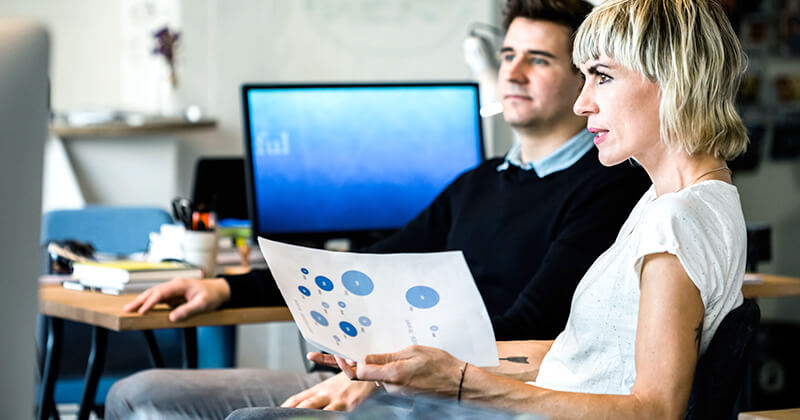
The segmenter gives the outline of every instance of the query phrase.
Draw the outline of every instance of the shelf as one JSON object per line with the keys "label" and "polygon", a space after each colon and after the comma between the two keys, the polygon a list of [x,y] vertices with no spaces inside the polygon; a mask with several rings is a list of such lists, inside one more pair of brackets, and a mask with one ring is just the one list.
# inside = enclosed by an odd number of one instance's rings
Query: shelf
{"label": "shelf", "polygon": [[213,119],[203,119],[193,122],[180,118],[155,118],[146,120],[140,124],[133,124],[123,121],[118,121],[107,123],[76,126],[59,122],[50,124],[50,134],[56,136],[64,138],[77,137],[110,137],[133,136],[149,135],[163,133],[172,133],[180,131],[189,131],[216,128],[217,122]]}

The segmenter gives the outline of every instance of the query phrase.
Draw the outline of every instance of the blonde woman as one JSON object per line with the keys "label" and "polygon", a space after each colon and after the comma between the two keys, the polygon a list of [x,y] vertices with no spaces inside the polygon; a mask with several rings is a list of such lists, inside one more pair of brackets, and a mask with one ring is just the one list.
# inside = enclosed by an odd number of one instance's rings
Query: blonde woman
{"label": "blonde woman", "polygon": [[683,418],[698,357],[703,354],[723,317],[742,303],[741,287],[745,263],[746,232],[738,193],[725,162],[743,152],[747,143],[745,129],[732,103],[745,62],[744,54],[721,8],[712,0],[608,0],[593,10],[576,34],[573,60],[586,79],[574,113],[586,117],[603,165],[616,165],[632,158],[645,169],[653,183],[627,219],[614,244],[596,260],[577,287],[566,329],[552,342],[498,342],[501,355],[529,363],[502,362],[498,368],[483,369],[465,363],[440,350],[415,346],[390,354],[371,355],[355,366],[328,355],[312,354],[314,361],[338,364],[351,378],[383,382],[392,391],[437,393],[513,410],[537,412],[553,418]]}

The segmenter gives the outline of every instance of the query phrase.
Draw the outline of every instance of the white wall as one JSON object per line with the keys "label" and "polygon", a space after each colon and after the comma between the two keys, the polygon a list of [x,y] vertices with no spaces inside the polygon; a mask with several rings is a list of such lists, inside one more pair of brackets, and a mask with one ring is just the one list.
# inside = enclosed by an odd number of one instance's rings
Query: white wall
{"label": "white wall", "polygon": [[[49,26],[52,36],[52,105],[57,112],[97,106],[148,111],[157,109],[153,76],[160,64],[157,57],[149,56],[151,28],[168,23],[179,26],[183,39],[179,57],[180,96],[188,104],[196,104],[218,121],[217,129],[199,133],[116,139],[70,139],[65,144],[88,203],[137,204],[165,206],[175,194],[189,194],[194,160],[201,155],[237,155],[243,153],[239,90],[243,82],[418,80],[462,80],[471,78],[461,48],[469,22],[497,22],[497,0],[389,0],[243,0],[231,1],[209,0],[2,0],[0,14],[35,17]],[[267,326],[248,326],[241,328],[240,365],[302,369],[294,328],[290,323]]]}

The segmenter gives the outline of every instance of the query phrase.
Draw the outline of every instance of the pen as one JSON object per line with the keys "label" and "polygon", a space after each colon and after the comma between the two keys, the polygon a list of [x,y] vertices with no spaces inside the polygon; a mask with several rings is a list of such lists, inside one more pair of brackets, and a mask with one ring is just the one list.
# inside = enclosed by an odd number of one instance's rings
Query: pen
{"label": "pen", "polygon": [[192,204],[190,200],[182,198],[177,198],[172,201],[173,216],[176,220],[178,222],[182,223],[186,229],[192,229]]}

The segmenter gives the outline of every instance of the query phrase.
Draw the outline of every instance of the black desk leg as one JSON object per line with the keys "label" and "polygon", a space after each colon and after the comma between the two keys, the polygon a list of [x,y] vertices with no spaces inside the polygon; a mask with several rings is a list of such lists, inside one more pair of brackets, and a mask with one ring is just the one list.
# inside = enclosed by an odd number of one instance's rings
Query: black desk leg
{"label": "black desk leg", "polygon": [[92,333],[91,351],[88,360],[83,393],[81,399],[80,407],[78,415],[78,420],[88,420],[91,412],[94,407],[94,403],[97,387],[102,370],[104,366],[107,343],[107,337],[108,331],[104,328],[97,326],[92,326]]}
{"label": "black desk leg", "polygon": [[155,338],[153,330],[144,330],[142,332],[145,337],[149,350],[151,364],[156,368],[164,368],[165,366]]}
{"label": "black desk leg", "polygon": [[196,369],[198,364],[197,347],[197,331],[196,327],[183,328],[183,336],[184,340],[183,345],[183,364],[185,369]]}
{"label": "black desk leg", "polygon": [[51,413],[58,419],[58,415],[54,401],[54,390],[56,378],[58,374],[59,365],[63,335],[63,320],[59,318],[47,317],[47,337],[44,367],[39,390],[38,406],[39,408],[38,419],[45,420],[49,418]]}

